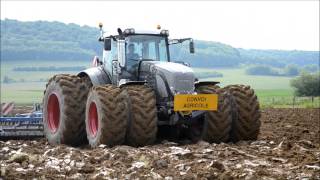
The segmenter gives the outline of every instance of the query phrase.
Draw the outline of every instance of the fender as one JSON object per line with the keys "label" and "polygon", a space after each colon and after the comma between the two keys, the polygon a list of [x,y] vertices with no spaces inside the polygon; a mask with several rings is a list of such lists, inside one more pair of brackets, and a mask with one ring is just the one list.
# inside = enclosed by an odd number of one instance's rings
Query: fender
{"label": "fender", "polygon": [[200,86],[207,85],[215,85],[220,83],[221,82],[213,81],[197,81],[196,80],[195,85],[196,88]]}
{"label": "fender", "polygon": [[95,67],[89,68],[77,74],[77,76],[81,77],[88,76],[90,79],[93,85],[97,85],[110,84],[112,83],[110,77],[108,73],[104,71],[101,67],[97,66],[99,67]]}
{"label": "fender", "polygon": [[121,87],[129,85],[144,85],[148,82],[144,81],[132,81],[125,79],[121,79],[119,82],[119,87]]}

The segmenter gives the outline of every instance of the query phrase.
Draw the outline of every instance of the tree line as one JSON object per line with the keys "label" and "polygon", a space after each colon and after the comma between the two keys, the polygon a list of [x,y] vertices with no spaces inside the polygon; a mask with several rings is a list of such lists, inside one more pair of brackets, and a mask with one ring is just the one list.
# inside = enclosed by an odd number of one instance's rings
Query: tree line
{"label": "tree line", "polygon": [[11,70],[16,71],[26,71],[30,72],[37,71],[81,71],[87,68],[84,66],[74,66],[58,67],[54,66],[42,67],[37,67],[31,66],[29,67],[15,67]]}
{"label": "tree line", "polygon": [[246,74],[251,75],[256,75],[275,76],[297,76],[301,73],[303,72],[314,73],[319,71],[319,66],[315,65],[316,64],[308,65],[300,67],[298,65],[292,64],[288,64],[290,65],[287,65],[283,68],[277,68],[267,65],[252,65],[246,69]]}

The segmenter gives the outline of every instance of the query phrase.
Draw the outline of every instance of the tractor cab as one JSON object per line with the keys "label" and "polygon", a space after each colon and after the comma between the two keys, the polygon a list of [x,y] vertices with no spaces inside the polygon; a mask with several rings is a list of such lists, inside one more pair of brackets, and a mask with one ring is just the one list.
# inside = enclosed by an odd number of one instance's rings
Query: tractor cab
{"label": "tractor cab", "polygon": [[102,26],[100,26],[101,34],[99,40],[104,42],[103,61],[102,65],[109,75],[111,77],[116,77],[116,79],[112,78],[113,84],[119,84],[119,80],[126,79],[132,81],[137,81],[139,78],[139,73],[140,67],[142,62],[147,61],[170,62],[170,58],[169,45],[174,44],[181,43],[187,40],[191,41],[190,42],[190,52],[193,53],[194,49],[193,40],[190,38],[168,40],[169,30],[161,30],[161,27],[159,25],[157,31],[137,31],[132,28],[126,29],[123,31],[118,27],[118,35],[110,36],[104,36],[103,33]]}

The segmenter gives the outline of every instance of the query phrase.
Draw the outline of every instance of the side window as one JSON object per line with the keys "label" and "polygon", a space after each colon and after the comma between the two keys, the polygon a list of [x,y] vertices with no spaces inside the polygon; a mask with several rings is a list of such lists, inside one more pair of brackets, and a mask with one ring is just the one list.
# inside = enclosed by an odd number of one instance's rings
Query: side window
{"label": "side window", "polygon": [[165,40],[161,40],[159,44],[159,51],[160,61],[166,61],[168,60],[167,53],[167,49]]}
{"label": "side window", "polygon": [[156,47],[155,42],[150,42],[149,45],[148,50],[149,48],[149,59],[151,59],[158,60],[156,52]]}
{"label": "side window", "polygon": [[105,66],[106,70],[110,73],[112,73],[112,61],[117,59],[117,42],[112,40],[111,45],[111,50],[109,51],[105,51],[104,49],[104,56]]}
{"label": "side window", "polygon": [[112,41],[112,60],[117,60],[118,59],[118,55],[117,42],[116,41]]}

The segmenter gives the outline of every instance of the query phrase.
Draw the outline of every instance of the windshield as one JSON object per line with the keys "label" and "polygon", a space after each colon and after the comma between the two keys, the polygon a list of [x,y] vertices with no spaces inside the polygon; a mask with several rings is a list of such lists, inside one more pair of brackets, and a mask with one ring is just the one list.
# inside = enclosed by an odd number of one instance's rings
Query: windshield
{"label": "windshield", "polygon": [[166,41],[166,37],[150,35],[133,35],[126,38],[126,56],[128,61],[134,61],[143,60],[148,59],[146,60],[164,61],[168,61],[167,45]]}

